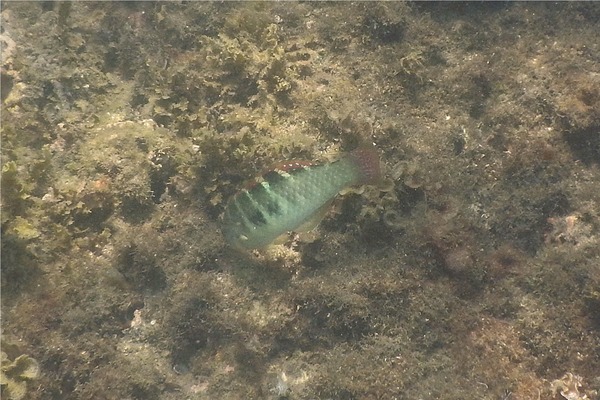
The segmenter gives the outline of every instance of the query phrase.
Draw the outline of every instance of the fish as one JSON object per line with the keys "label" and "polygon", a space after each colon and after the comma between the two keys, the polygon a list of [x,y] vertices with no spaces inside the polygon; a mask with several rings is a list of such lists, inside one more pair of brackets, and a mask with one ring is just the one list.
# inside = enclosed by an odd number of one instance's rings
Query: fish
{"label": "fish", "polygon": [[226,242],[234,248],[245,250],[262,249],[291,231],[308,230],[315,227],[325,214],[333,200],[339,192],[351,186],[377,184],[381,179],[381,169],[379,156],[375,147],[371,145],[362,145],[355,150],[344,154],[336,161],[321,164],[308,161],[298,160],[283,162],[268,170],[252,181],[237,193],[228,201],[221,219],[221,230]]}

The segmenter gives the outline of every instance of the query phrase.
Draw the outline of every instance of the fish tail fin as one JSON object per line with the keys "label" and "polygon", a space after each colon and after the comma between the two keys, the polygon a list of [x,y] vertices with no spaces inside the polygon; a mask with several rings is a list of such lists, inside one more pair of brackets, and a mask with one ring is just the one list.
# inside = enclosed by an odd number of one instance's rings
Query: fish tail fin
{"label": "fish tail fin", "polygon": [[378,184],[382,179],[382,174],[379,154],[378,153],[374,145],[370,144],[362,144],[356,149],[348,154],[348,157],[358,170],[358,176],[356,184],[362,185],[365,184]]}

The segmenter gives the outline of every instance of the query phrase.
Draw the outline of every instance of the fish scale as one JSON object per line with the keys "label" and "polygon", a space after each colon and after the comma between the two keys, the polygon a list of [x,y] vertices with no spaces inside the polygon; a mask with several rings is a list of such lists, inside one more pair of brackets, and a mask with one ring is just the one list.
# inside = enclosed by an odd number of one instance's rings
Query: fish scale
{"label": "fish scale", "polygon": [[297,161],[285,163],[267,172],[257,179],[248,187],[241,190],[229,201],[222,218],[222,231],[227,242],[234,247],[245,249],[261,248],[271,243],[281,235],[296,229],[317,215],[342,189],[355,184],[369,183],[380,178],[379,160],[374,149],[370,147],[359,149],[334,162],[326,164],[316,164],[304,161]]}

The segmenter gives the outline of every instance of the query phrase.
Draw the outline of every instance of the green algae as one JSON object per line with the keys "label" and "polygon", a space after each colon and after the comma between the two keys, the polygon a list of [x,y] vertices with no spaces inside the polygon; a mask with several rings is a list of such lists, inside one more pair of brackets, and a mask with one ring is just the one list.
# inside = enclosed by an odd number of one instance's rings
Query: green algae
{"label": "green algae", "polygon": [[40,367],[37,361],[28,355],[24,354],[14,355],[19,353],[18,346],[13,342],[7,340],[3,336],[1,345],[2,349],[1,358],[0,381],[1,392],[3,397],[10,400],[20,400],[27,397],[28,389],[28,385],[30,385],[40,376]]}

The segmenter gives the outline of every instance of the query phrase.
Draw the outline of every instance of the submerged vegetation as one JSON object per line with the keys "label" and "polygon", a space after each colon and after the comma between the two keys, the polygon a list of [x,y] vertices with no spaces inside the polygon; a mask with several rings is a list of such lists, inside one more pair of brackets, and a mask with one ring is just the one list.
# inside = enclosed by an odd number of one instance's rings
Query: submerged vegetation
{"label": "submerged vegetation", "polygon": [[[344,3],[6,2],[2,4],[2,397],[38,399],[189,399],[288,398],[600,399],[600,207],[600,70],[596,23],[600,6],[593,3],[536,4],[526,3]],[[281,160],[300,159],[325,162],[365,140],[376,143],[387,179],[382,187],[357,187],[342,194],[313,236],[295,236],[265,251],[240,253],[224,245],[218,220],[228,199],[249,179]],[[18,346],[3,339],[18,338]]]}

